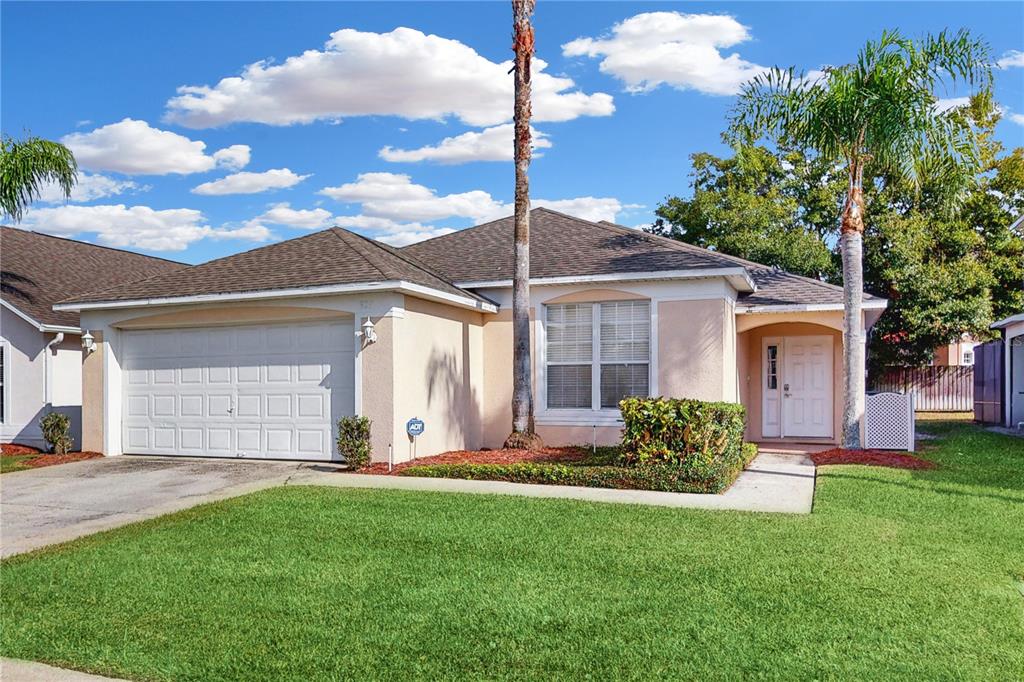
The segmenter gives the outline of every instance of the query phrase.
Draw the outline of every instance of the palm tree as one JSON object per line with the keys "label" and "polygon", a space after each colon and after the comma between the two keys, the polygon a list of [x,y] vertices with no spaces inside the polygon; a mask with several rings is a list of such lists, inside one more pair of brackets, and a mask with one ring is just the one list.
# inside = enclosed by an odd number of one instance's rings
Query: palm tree
{"label": "palm tree", "polygon": [[860,448],[860,423],[864,407],[865,351],[861,310],[863,293],[862,256],[865,205],[863,191],[864,171],[919,189],[923,181],[939,178],[941,186],[960,187],[977,167],[978,147],[973,131],[961,116],[937,106],[936,90],[962,83],[984,90],[991,90],[991,56],[987,45],[963,30],[951,35],[946,32],[912,41],[895,32],[884,32],[878,41],[869,41],[860,51],[856,63],[828,68],[816,78],[776,68],[760,75],[744,86],[732,111],[728,137],[734,141],[768,138],[778,144],[794,144],[842,166],[849,178],[840,224],[844,295],[844,376],[843,445],[849,448]]}
{"label": "palm tree", "polygon": [[66,198],[70,198],[71,189],[77,181],[77,164],[70,150],[62,144],[35,137],[28,137],[20,141],[4,135],[0,144],[0,210],[16,222],[20,222],[25,209],[35,200],[39,198],[42,185],[51,181],[59,186]]}
{"label": "palm tree", "polygon": [[541,442],[534,429],[530,335],[529,238],[530,207],[528,170],[531,157],[531,62],[534,49],[534,32],[531,22],[536,0],[512,0],[513,18],[514,82],[514,151],[515,173],[514,222],[513,325],[513,361],[512,432],[506,440],[504,447],[533,449],[540,446]]}

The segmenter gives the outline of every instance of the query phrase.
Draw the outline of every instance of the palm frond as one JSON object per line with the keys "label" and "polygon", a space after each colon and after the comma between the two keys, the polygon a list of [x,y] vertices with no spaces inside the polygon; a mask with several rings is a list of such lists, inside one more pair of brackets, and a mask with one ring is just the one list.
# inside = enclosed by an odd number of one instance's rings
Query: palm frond
{"label": "palm frond", "polygon": [[29,137],[23,140],[17,140],[5,135],[0,142],[0,211],[16,222],[20,222],[27,207],[35,200],[39,198],[42,187],[48,183],[55,183],[66,197],[70,198],[71,191],[77,180],[77,164],[71,151],[62,144],[36,137]]}

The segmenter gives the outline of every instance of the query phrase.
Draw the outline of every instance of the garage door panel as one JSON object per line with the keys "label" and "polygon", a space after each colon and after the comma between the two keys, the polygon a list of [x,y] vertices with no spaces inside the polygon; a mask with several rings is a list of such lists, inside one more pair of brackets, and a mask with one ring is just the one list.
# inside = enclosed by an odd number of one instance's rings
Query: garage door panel
{"label": "garage door panel", "polygon": [[237,457],[291,458],[324,460],[334,458],[333,431],[337,418],[354,413],[353,322],[344,322],[127,332],[125,341],[124,406],[123,434],[126,452]]}

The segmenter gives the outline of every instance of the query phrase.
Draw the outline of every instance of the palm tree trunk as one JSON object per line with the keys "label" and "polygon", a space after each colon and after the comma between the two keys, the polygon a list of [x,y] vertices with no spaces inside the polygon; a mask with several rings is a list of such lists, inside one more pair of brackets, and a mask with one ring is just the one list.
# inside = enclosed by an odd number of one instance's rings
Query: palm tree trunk
{"label": "palm tree trunk", "polygon": [[861,423],[864,411],[865,389],[865,350],[862,311],[863,287],[862,252],[863,220],[863,194],[858,170],[853,172],[841,223],[841,247],[844,296],[843,359],[844,403],[842,422],[843,444],[844,448],[861,449]]}
{"label": "palm tree trunk", "polygon": [[514,32],[513,38],[515,86],[514,103],[514,150],[515,172],[514,225],[513,323],[513,359],[512,432],[505,444],[506,448],[534,448],[542,445],[534,432],[534,418],[532,384],[532,365],[530,340],[529,231],[530,209],[528,169],[531,157],[531,62],[534,49],[534,33],[530,18],[535,4],[534,0],[512,0]]}

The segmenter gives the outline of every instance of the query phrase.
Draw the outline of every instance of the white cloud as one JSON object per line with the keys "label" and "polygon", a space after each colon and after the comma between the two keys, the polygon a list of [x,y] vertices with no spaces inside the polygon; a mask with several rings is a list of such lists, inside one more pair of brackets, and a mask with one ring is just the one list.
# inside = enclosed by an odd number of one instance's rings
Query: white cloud
{"label": "white cloud", "polygon": [[61,204],[68,201],[78,203],[93,201],[104,197],[113,196],[129,191],[139,191],[147,189],[138,185],[132,181],[115,179],[104,175],[79,172],[77,178],[77,182],[72,189],[70,199],[66,197],[60,187],[55,183],[47,183],[41,186],[38,201],[42,203]]}
{"label": "white cloud", "polygon": [[202,183],[191,190],[193,194],[208,195],[254,194],[274,189],[290,188],[311,175],[299,175],[287,168],[270,170],[262,172],[239,172],[213,181]]}
{"label": "white cloud", "polygon": [[1024,114],[1018,113],[1009,113],[1008,118],[1013,122],[1019,125],[1024,126]]}
{"label": "white cloud", "polygon": [[746,27],[730,16],[709,14],[684,14],[676,12],[651,12],[638,14],[612,27],[611,34],[600,38],[582,37],[562,45],[563,55],[568,57],[583,56],[601,58],[600,70],[621,80],[630,92],[650,91],[664,84],[683,90],[690,89],[713,95],[731,95],[737,93],[741,85],[766,68],[743,59],[736,53],[724,55],[719,50],[750,40],[750,35]]}
{"label": "white cloud", "polygon": [[413,183],[409,175],[382,172],[360,174],[355,182],[322,189],[320,193],[344,203],[360,203],[366,215],[398,221],[430,221],[453,217],[462,217],[482,221],[499,217],[507,212],[507,207],[482,190],[440,195],[428,187]]}
{"label": "white cloud", "polygon": [[280,203],[272,206],[255,220],[290,227],[308,229],[319,229],[328,226],[332,218],[332,214],[323,208],[307,209],[292,209],[289,203]]}
{"label": "white cloud", "polygon": [[235,170],[241,169],[248,165],[251,155],[251,151],[248,145],[233,145],[215,152],[212,156],[217,165],[228,169]]}
{"label": "white cloud", "polygon": [[396,247],[400,247],[455,232],[452,228],[443,228],[438,228],[421,231],[401,231],[375,237],[378,241],[383,242]]}
{"label": "white cloud", "polygon": [[540,199],[532,201],[532,205],[536,207],[542,207],[551,209],[593,222],[606,221],[614,222],[618,213],[625,208],[617,198],[599,198],[590,196],[561,200],[548,200]]}
{"label": "white cloud", "polygon": [[149,175],[186,174],[208,171],[219,166],[236,169],[248,163],[249,147],[242,145],[234,145],[209,155],[205,153],[206,144],[171,132],[151,127],[147,122],[126,118],[120,122],[103,126],[87,133],[74,133],[64,136],[60,141],[71,149],[80,167],[98,171],[113,171],[130,175],[137,174]]}
{"label": "white cloud", "polygon": [[[275,65],[266,60],[246,66],[240,75],[223,78],[214,86],[183,86],[167,104],[166,120],[194,128],[207,128],[240,121],[282,125],[369,115],[393,115],[412,120],[455,117],[468,125],[482,127],[498,125],[511,120],[513,92],[512,61],[494,63],[459,41],[402,27],[385,34],[344,29],[332,33],[323,50],[309,50]],[[534,121],[566,121],[582,116],[606,116],[614,111],[612,96],[604,93],[587,94],[578,90],[572,79],[545,74],[546,63],[535,58],[532,83]]]}
{"label": "white cloud", "polygon": [[952,109],[969,105],[970,101],[969,97],[965,96],[963,97],[939,98],[934,105],[935,110],[941,113]]}
{"label": "white cloud", "polygon": [[[381,149],[378,154],[384,160],[392,162],[409,162],[432,161],[444,164],[457,164],[475,161],[513,161],[514,126],[510,123],[498,126],[487,128],[479,132],[472,131],[444,139],[436,145],[407,150],[388,146]],[[534,150],[546,148],[550,148],[552,144],[546,135],[536,130],[532,130],[532,145]]]}
{"label": "white cloud", "polygon": [[1024,67],[1024,51],[1014,50],[1008,50],[996,63],[996,67],[1003,69],[1014,67]]}
{"label": "white cloud", "polygon": [[239,228],[214,228],[207,225],[202,212],[192,209],[174,209],[156,210],[147,206],[127,206],[119,205],[79,206],[72,205],[53,208],[33,209],[27,212],[22,227],[50,234],[65,236],[74,236],[83,233],[95,233],[101,243],[120,248],[133,247],[156,251],[176,251],[185,249],[192,243],[204,238],[221,239],[242,239],[250,241],[265,241],[271,237],[269,230],[262,226],[250,225]]}
{"label": "white cloud", "polygon": [[[467,218],[478,224],[513,214],[513,204],[499,201],[486,192],[479,190],[443,195],[428,187],[414,183],[408,175],[378,172],[360,174],[355,182],[322,189],[321,193],[345,203],[360,204],[361,214],[333,217],[334,223],[342,227],[384,234],[378,238],[389,243],[407,244],[441,234],[437,231],[451,229],[429,224],[436,221],[457,218]],[[550,208],[593,221],[605,220],[614,221],[618,213],[628,208],[636,208],[635,204],[623,205],[618,199],[603,197],[580,197],[569,199],[554,200],[538,199],[533,201],[533,206]]]}

